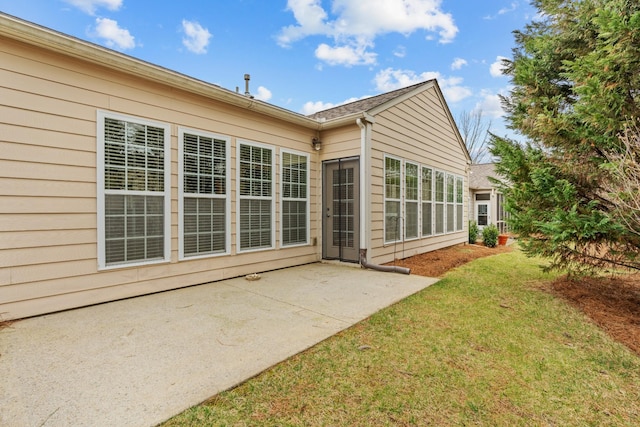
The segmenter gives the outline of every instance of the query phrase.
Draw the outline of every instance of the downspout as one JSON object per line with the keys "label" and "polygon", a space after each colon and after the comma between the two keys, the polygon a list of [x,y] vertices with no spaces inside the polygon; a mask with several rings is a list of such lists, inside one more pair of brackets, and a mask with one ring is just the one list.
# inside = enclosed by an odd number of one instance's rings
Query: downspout
{"label": "downspout", "polygon": [[369,263],[367,260],[367,251],[370,245],[370,240],[369,236],[371,220],[370,215],[371,189],[371,167],[370,163],[371,155],[371,121],[366,119],[359,118],[355,121],[361,130],[360,165],[360,203],[361,207],[360,212],[360,248],[359,253],[360,265],[364,268],[386,272],[394,272],[404,274],[410,274],[410,269],[398,266],[385,266]]}

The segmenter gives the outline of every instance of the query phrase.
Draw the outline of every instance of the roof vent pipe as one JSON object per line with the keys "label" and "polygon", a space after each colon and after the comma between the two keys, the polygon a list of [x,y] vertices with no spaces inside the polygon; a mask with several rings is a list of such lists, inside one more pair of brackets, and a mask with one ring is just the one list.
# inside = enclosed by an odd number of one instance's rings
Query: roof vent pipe
{"label": "roof vent pipe", "polygon": [[245,86],[245,91],[244,95],[248,97],[253,98],[250,93],[249,88],[250,74],[244,74]]}

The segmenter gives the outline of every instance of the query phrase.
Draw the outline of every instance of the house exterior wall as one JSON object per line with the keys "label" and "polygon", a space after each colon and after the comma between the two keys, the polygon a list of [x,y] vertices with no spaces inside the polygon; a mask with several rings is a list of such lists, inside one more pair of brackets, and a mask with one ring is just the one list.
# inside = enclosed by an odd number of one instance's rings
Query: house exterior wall
{"label": "house exterior wall", "polygon": [[[17,318],[208,282],[241,275],[317,261],[320,255],[319,246],[314,244],[320,236],[317,207],[320,170],[319,154],[313,151],[310,142],[317,132],[312,130],[157,83],[145,80],[12,40],[0,38],[0,312],[3,319]],[[170,260],[161,263],[105,269],[98,269],[97,156],[97,111],[119,114],[167,124],[170,130]],[[196,129],[229,137],[230,159],[230,250],[228,255],[179,261],[178,168],[178,133],[180,128]],[[275,157],[275,240],[273,249],[239,253],[237,245],[237,184],[236,157],[238,141],[248,141],[273,146]],[[309,244],[288,248],[280,246],[280,164],[283,148],[309,156]]]}
{"label": "house exterior wall", "polygon": [[320,153],[320,160],[323,161],[360,156],[360,151],[361,137],[360,130],[356,124],[354,119],[353,123],[340,127],[331,129],[323,130],[321,134],[322,146]]}
{"label": "house exterior wall", "polygon": [[[495,224],[500,233],[508,233],[508,227],[506,221],[508,215],[504,210],[504,206],[500,206],[499,202],[499,198],[502,198],[502,203],[504,203],[504,198],[501,192],[497,191],[496,188],[485,188],[483,189],[470,189],[470,194],[468,206],[469,208],[469,218],[477,223],[478,219],[476,215],[476,208],[478,203],[487,203],[489,207],[489,216],[487,225]],[[485,195],[485,197],[489,197],[489,200],[476,201],[476,195]],[[485,227],[478,224],[480,231]]]}
{"label": "house exterior wall", "polygon": [[[375,115],[375,124],[373,124],[371,170],[372,178],[371,199],[371,260],[376,263],[383,263],[456,244],[467,242],[468,194],[467,156],[456,132],[455,125],[447,113],[448,109],[433,86],[432,87]],[[385,214],[385,181],[384,172],[386,156],[401,160],[403,166],[407,161],[459,176],[463,178],[463,208],[462,229],[455,232],[425,236],[419,232],[418,238],[412,239],[403,238],[399,241],[385,242],[384,230]]]}

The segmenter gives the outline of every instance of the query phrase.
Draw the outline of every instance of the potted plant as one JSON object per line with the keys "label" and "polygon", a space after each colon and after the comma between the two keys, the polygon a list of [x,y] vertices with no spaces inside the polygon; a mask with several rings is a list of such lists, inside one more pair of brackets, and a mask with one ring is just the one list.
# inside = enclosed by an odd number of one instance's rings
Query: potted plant
{"label": "potted plant", "polygon": [[503,246],[505,246],[507,243],[509,236],[508,234],[499,234],[498,237],[498,245]]}

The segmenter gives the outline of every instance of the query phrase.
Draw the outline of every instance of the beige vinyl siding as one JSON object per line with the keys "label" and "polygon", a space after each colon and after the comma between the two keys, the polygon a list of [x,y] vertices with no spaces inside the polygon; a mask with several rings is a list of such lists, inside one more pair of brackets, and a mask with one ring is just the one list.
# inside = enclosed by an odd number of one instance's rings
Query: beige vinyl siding
{"label": "beige vinyl siding", "polygon": [[322,139],[322,147],[320,153],[321,161],[342,158],[354,157],[360,155],[360,139],[361,137],[360,128],[355,124],[355,118],[352,124],[334,129],[330,129],[322,132],[321,141]]}
{"label": "beige vinyl siding", "polygon": [[[47,313],[87,305],[87,301],[109,301],[169,290],[176,289],[176,280],[192,283],[206,283],[244,275],[249,267],[255,271],[267,271],[291,266],[292,261],[295,265],[312,262],[316,259],[301,256],[297,258],[270,259],[266,261],[252,260],[252,264],[239,264],[224,268],[187,273],[180,276],[165,276],[161,275],[156,279],[146,280],[136,275],[134,270],[128,270],[134,274],[129,281],[124,280],[124,276],[116,278],[112,273],[107,283],[97,282],[95,286],[90,288],[85,287],[87,279],[93,281],[96,276],[92,275],[88,278],[76,277],[83,284],[77,287],[78,291],[67,292],[68,288],[74,289],[73,283],[68,287],[69,280],[63,280],[29,283],[30,288],[18,287],[0,287],[0,300],[7,302],[2,307],[7,310],[3,313],[4,319],[12,318],[8,316],[22,313],[21,317],[29,315],[28,313]],[[47,298],[30,298],[36,292],[39,285],[58,283],[60,292],[50,289]],[[11,300],[14,296],[26,299]],[[0,277],[4,274],[0,270]]]}
{"label": "beige vinyl siding", "polygon": [[463,215],[465,227],[462,231],[385,244],[383,231],[384,225],[384,156],[391,156],[434,169],[464,177],[464,190],[468,191],[468,182],[466,168],[466,156],[451,119],[435,88],[432,87],[383,111],[376,115],[372,133],[371,184],[372,188],[371,205],[371,235],[372,261],[378,263],[390,262],[395,258],[402,258],[441,248],[466,241],[466,228],[467,210],[465,201]]}
{"label": "beige vinyl siding", "polygon": [[[421,94],[377,115],[374,127],[373,144],[373,149],[378,150],[407,159],[426,158],[440,169],[450,172],[463,174],[466,166],[466,160],[461,147],[456,139],[452,124],[447,118],[442,105],[435,104],[435,99],[428,103],[421,100],[431,94],[435,98],[435,89],[425,91]],[[416,110],[424,107],[424,111],[420,115]]]}
{"label": "beige vinyl siding", "polygon": [[[0,43],[0,234],[0,310],[5,318],[22,317],[207,282],[240,275],[310,262],[318,260],[318,247],[311,244],[288,249],[275,249],[253,254],[237,254],[235,212],[237,206],[235,160],[238,138],[276,146],[274,171],[280,171],[280,147],[309,153],[310,178],[310,242],[319,237],[318,214],[314,201],[318,196],[319,156],[312,151],[310,141],[316,135],[315,131],[157,83],[133,77],[15,41],[2,39]],[[171,258],[167,263],[97,271],[96,161],[97,109],[169,124],[171,151]],[[178,126],[230,136],[231,255],[210,259],[178,260]],[[280,203],[275,203],[274,217],[280,218]],[[277,176],[275,200],[279,200],[279,178]]]}

